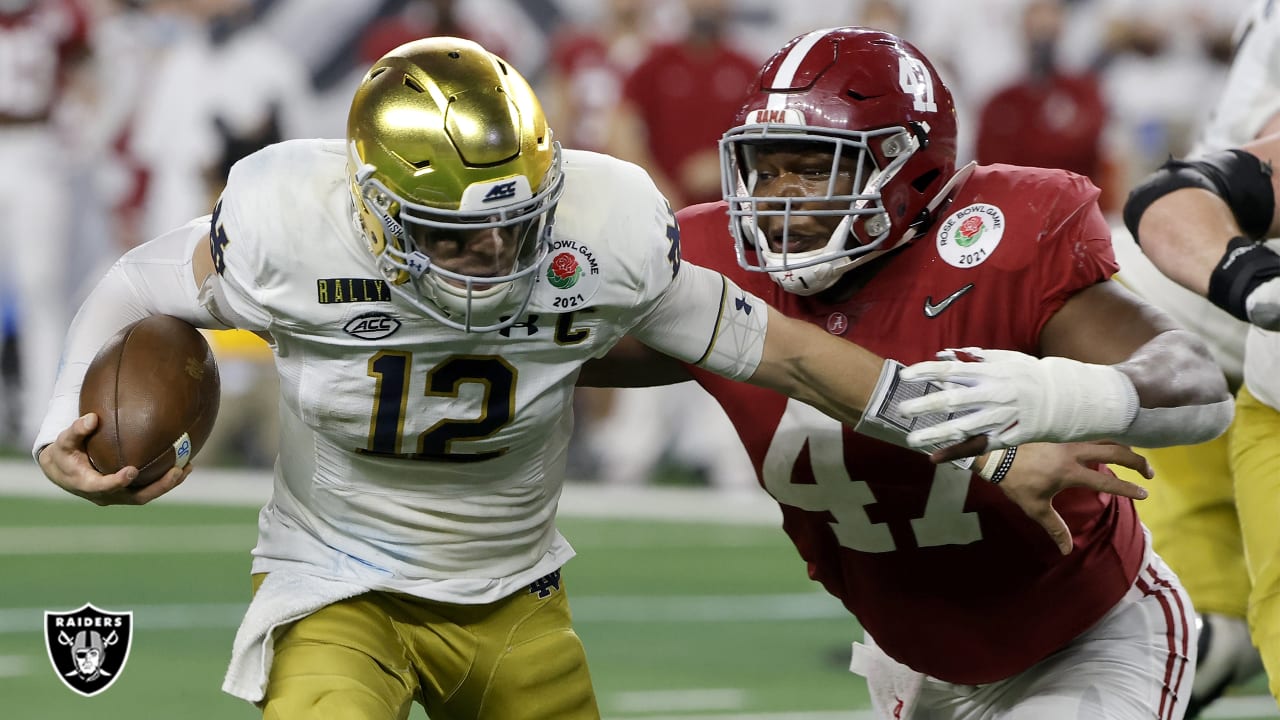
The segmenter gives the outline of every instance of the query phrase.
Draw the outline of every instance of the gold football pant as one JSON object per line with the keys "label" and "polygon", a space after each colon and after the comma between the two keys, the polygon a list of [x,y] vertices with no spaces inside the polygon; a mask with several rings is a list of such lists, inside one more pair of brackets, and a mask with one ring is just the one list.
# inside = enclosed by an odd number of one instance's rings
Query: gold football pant
{"label": "gold football pant", "polygon": [[1259,648],[1270,682],[1270,692],[1280,699],[1280,411],[1262,403],[1242,387],[1237,396],[1236,418],[1230,437],[1230,456],[1235,483],[1235,492],[1249,573],[1253,585],[1248,604],[1248,620],[1254,644]]}
{"label": "gold football pant", "polygon": [[[523,589],[502,600],[486,605],[454,605],[394,593],[372,592],[330,605],[291,625],[276,641],[263,708],[265,720],[404,720],[415,698],[433,720],[597,720],[599,716],[582,644],[572,628],[570,611],[564,590],[548,586],[546,598],[535,589]],[[265,575],[254,576],[255,591]]]}
{"label": "gold football pant", "polygon": [[1223,436],[1202,444],[1138,450],[1151,462],[1156,474],[1151,482],[1127,468],[1112,467],[1118,476],[1147,488],[1150,497],[1136,504],[1141,520],[1151,531],[1154,549],[1178,575],[1198,612],[1245,618],[1250,587],[1234,493],[1229,455],[1229,438],[1236,427],[1235,423]]}

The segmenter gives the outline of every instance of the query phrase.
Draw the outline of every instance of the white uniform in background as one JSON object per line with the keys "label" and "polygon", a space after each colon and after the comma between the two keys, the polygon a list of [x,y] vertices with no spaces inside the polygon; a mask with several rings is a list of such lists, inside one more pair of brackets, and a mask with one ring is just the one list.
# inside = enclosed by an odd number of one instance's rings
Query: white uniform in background
{"label": "white uniform in background", "polygon": [[73,309],[68,296],[68,250],[71,228],[69,161],[63,151],[64,140],[57,135],[52,119],[73,56],[84,50],[87,27],[83,7],[65,0],[42,0],[13,11],[0,12],[0,169],[0,282],[6,282],[14,290],[8,295],[16,302],[20,345],[21,400],[20,443],[25,444],[33,437],[52,389],[64,330]]}

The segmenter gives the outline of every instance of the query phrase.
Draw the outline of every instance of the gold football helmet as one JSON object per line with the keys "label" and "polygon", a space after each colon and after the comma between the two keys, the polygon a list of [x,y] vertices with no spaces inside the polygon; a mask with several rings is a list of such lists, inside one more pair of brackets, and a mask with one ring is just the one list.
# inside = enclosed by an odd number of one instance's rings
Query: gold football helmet
{"label": "gold football helmet", "polygon": [[452,37],[436,37],[406,43],[378,60],[366,74],[354,96],[348,120],[348,167],[357,218],[378,266],[398,296],[445,324],[471,333],[498,330],[515,323],[529,303],[540,262],[546,254],[555,208],[563,188],[560,147],[554,141],[538,99],[522,76],[506,62],[474,42]]}

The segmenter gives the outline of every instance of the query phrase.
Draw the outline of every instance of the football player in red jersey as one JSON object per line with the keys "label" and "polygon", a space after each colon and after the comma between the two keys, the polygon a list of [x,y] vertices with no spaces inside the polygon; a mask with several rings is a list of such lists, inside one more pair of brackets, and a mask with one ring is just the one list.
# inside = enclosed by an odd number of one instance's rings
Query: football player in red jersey
{"label": "football player in red jersey", "polygon": [[[1015,446],[1033,438],[1104,437],[1145,446],[1194,442],[1220,433],[1232,411],[1224,379],[1200,341],[1108,279],[1116,272],[1107,225],[1097,205],[1098,191],[1087,179],[1067,172],[1005,165],[956,167],[956,123],[951,95],[926,57],[896,36],[860,27],[814,31],[790,41],[764,65],[734,127],[720,141],[725,201],[686,208],[679,215],[684,259],[720,271],[782,312],[906,363],[928,361],[939,348],[994,348],[910,367],[903,376],[966,383],[985,374],[983,359],[1023,360],[1027,373],[994,390],[959,387],[900,404],[906,415],[946,409],[961,396],[980,409],[969,417],[990,424],[1018,409],[1021,418],[989,436],[1001,447],[975,473],[860,434],[876,428],[842,426],[803,404],[763,389],[727,382],[689,365],[635,362],[643,353],[600,364],[579,382],[662,383],[693,377],[718,399],[736,426],[764,486],[781,505],[784,526],[816,580],[841,600],[867,630],[866,645],[855,645],[852,669],[868,678],[874,706],[884,717],[944,719],[1181,718],[1197,650],[1192,608],[1176,577],[1153,552],[1130,499],[1075,486],[1056,494],[1053,505],[1070,530],[1070,545],[1061,549],[1019,508],[1029,487],[1015,479],[1035,470],[1047,447],[1072,454],[1081,467],[1091,465],[1097,444]],[[911,442],[949,440],[927,430],[911,433]],[[1115,403],[1129,403],[1130,421],[1115,423]],[[1076,403],[1088,409],[1067,420],[1059,410]]]}

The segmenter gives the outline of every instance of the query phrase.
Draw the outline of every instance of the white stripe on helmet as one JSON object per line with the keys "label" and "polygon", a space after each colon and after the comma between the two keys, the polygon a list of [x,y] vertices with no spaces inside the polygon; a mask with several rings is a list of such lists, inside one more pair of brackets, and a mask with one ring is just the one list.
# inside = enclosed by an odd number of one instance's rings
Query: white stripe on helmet
{"label": "white stripe on helmet", "polygon": [[[797,70],[811,49],[826,35],[837,28],[825,28],[810,32],[806,35],[790,49],[779,67],[772,84],[776,87],[790,87]],[[785,108],[787,95],[780,93],[776,93],[769,96],[767,108],[771,110],[780,110]]]}

